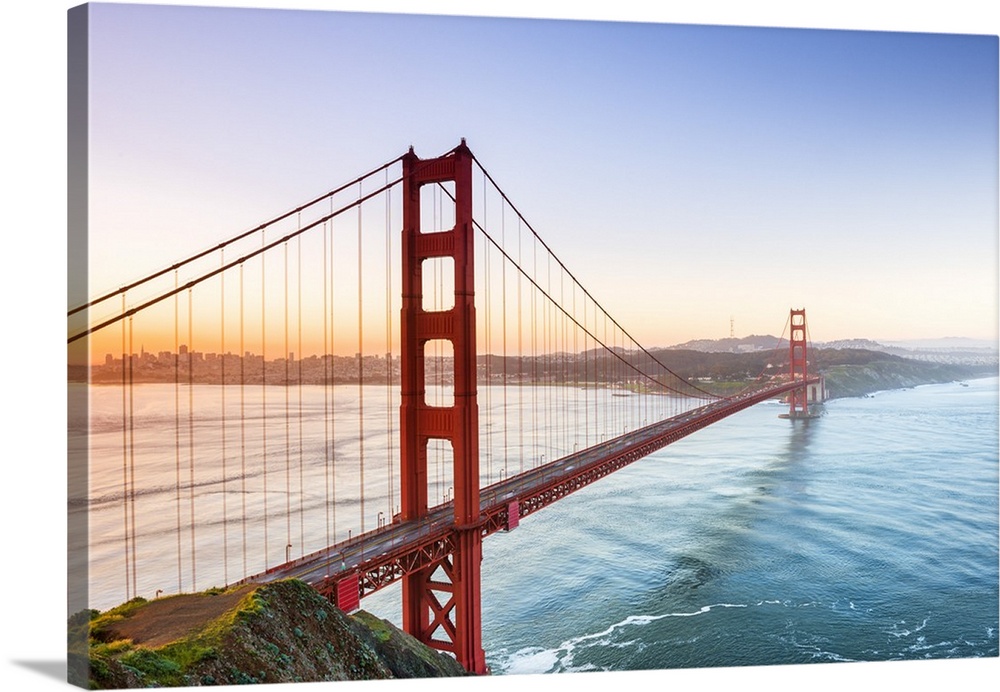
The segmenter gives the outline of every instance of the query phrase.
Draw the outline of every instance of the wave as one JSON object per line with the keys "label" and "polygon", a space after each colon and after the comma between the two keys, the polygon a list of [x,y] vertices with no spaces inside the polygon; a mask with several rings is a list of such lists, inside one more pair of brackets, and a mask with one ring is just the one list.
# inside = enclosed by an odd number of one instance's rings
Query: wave
{"label": "wave", "polygon": [[597,666],[591,663],[578,664],[574,663],[574,655],[580,651],[593,648],[631,649],[638,652],[646,648],[649,643],[640,638],[630,637],[624,640],[616,640],[613,636],[631,628],[640,628],[668,618],[687,618],[703,616],[719,609],[739,609],[774,606],[797,607],[786,601],[763,600],[751,603],[717,603],[703,606],[691,611],[680,611],[657,614],[632,614],[598,632],[585,634],[569,639],[552,648],[536,647],[526,647],[508,654],[505,649],[498,652],[498,661],[490,664],[493,671],[502,674],[538,674],[564,672],[607,671],[613,668]]}

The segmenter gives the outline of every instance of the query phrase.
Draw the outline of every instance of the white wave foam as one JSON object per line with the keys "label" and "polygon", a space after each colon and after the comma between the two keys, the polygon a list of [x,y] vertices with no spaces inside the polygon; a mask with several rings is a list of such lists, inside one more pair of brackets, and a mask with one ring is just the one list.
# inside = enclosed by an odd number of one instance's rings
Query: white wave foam
{"label": "white wave foam", "polygon": [[651,623],[668,618],[693,617],[707,614],[716,609],[757,607],[765,605],[788,605],[778,601],[762,601],[752,604],[717,603],[703,606],[693,611],[672,612],[655,615],[630,615],[600,631],[571,638],[552,648],[529,647],[518,650],[499,662],[497,666],[504,674],[538,674],[558,672],[580,672],[606,669],[588,663],[574,667],[574,654],[579,649],[611,647],[609,648],[643,650],[648,644],[637,638],[626,641],[614,641],[615,633],[630,627],[643,627]]}
{"label": "white wave foam", "polygon": [[516,651],[505,661],[501,665],[505,674],[540,674],[552,672],[559,661],[558,650],[552,649],[543,649],[536,647]]}
{"label": "white wave foam", "polygon": [[920,625],[911,630],[909,629],[900,629],[900,626],[906,624],[905,619],[893,625],[891,629],[887,631],[887,633],[898,638],[908,637],[921,631],[926,627],[928,620],[925,618]]}
{"label": "white wave foam", "polygon": [[821,661],[844,662],[856,662],[858,659],[849,658],[833,652],[825,651],[817,651],[812,654],[812,659]]}

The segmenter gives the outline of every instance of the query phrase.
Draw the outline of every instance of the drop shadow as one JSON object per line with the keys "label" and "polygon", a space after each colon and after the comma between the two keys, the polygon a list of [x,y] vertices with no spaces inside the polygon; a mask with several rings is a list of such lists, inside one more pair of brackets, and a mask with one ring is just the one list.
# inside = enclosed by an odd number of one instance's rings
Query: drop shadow
{"label": "drop shadow", "polygon": [[39,674],[56,680],[60,682],[67,682],[67,660],[12,660],[11,663]]}

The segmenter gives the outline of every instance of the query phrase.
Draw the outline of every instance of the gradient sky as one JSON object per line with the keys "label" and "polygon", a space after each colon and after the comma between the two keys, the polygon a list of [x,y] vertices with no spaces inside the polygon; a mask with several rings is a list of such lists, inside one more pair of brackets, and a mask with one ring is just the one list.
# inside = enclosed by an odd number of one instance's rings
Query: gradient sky
{"label": "gradient sky", "polygon": [[997,339],[997,199],[998,45],[996,36],[676,25],[667,24],[96,4],[91,19],[91,292],[114,287],[250,227],[415,146],[420,156],[436,156],[463,138],[555,252],[608,311],[647,346],[728,336],[732,316],[737,336],[781,332],[789,307],[806,307],[814,341],[863,337],[887,340],[960,336]]}

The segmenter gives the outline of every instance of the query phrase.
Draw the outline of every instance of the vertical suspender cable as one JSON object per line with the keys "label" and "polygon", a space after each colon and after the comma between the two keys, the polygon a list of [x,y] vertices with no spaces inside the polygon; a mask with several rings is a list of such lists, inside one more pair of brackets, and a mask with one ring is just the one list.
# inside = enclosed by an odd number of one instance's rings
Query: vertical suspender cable
{"label": "vertical suspender cable", "polygon": [[[226,375],[225,322],[225,271],[220,276],[221,287],[220,292],[220,349],[219,356],[221,364],[221,442],[222,476],[223,534],[223,582],[228,584],[228,522],[227,463],[226,395],[227,387]],[[220,260],[223,267],[225,263],[224,248],[220,250]]]}
{"label": "vertical suspender cable", "polygon": [[556,312],[558,323],[557,341],[559,350],[560,372],[560,384],[558,389],[560,401],[557,410],[557,417],[559,421],[560,447],[559,456],[566,454],[569,433],[568,422],[568,398],[566,392],[568,364],[567,333],[567,323],[565,310],[566,304],[564,289],[564,273],[560,272],[560,294],[558,306],[560,310]]}
{"label": "vertical suspender cable", "polygon": [[[490,249],[488,243],[484,243],[484,261],[485,325],[485,347],[484,351],[486,371],[486,408],[488,419],[486,426],[486,456],[487,474],[492,483],[493,478],[492,464],[493,460],[492,447],[492,430],[490,417],[492,416],[492,401],[491,352],[492,348],[491,309]],[[484,180],[483,209],[484,226],[487,222],[485,179]]]}
{"label": "vertical suspender cable", "polygon": [[[386,198],[385,221],[386,291],[385,302],[386,306],[385,319],[386,341],[386,409],[388,436],[387,464],[388,480],[387,516],[391,519],[394,513],[395,502],[394,457],[393,443],[394,437],[392,389],[393,375],[392,340],[392,270],[391,238],[392,234],[391,221],[391,189],[387,189],[385,194]],[[385,169],[385,184],[388,185],[388,169]]]}
{"label": "vertical suspender cable", "polygon": [[290,424],[290,374],[289,329],[288,308],[289,300],[288,291],[289,287],[288,266],[288,242],[283,244],[284,275],[283,280],[284,312],[283,316],[284,336],[284,351],[283,355],[284,371],[285,431],[285,466],[286,542],[286,557],[290,555],[291,537],[291,455]]}
{"label": "vertical suspender cable", "polygon": [[239,299],[240,317],[239,321],[240,337],[239,341],[240,345],[239,359],[240,369],[240,419],[241,471],[241,504],[242,518],[241,522],[242,536],[242,556],[243,576],[248,576],[247,553],[247,496],[246,483],[247,479],[246,464],[245,368],[246,353],[245,349],[244,312],[244,266],[241,262],[239,266]]}
{"label": "vertical suspender cable", "polygon": [[298,358],[297,362],[298,396],[298,451],[299,473],[299,497],[300,541],[299,545],[300,555],[304,554],[305,543],[304,532],[304,482],[303,431],[303,402],[302,379],[302,270],[301,235],[297,239],[297,346]]}
{"label": "vertical suspender cable", "polygon": [[[126,346],[126,330],[125,323],[123,319],[121,330],[121,373],[122,377],[121,388],[122,434],[122,495],[125,578],[126,601],[131,599],[130,550],[128,490],[128,418],[126,397],[127,393]],[[125,294],[122,293],[122,312],[125,313]]]}
{"label": "vertical suspender cable", "polygon": [[[531,362],[532,372],[532,441],[533,445],[532,456],[532,466],[539,460],[538,445],[538,432],[539,420],[537,406],[537,398],[539,386],[538,371],[537,336],[537,312],[536,308],[537,298],[537,288],[531,288],[531,317],[530,324],[531,328],[532,358]],[[533,258],[532,274],[538,282],[537,261],[537,239],[534,239],[532,248]]]}
{"label": "vertical suspender cable", "polygon": [[[365,489],[364,428],[364,395],[363,386],[364,378],[363,365],[364,361],[363,336],[363,289],[362,216],[361,205],[358,204],[358,234],[357,238],[358,246],[358,371],[359,419],[359,466],[360,504],[360,531],[363,535],[365,529]],[[359,182],[359,200],[362,195],[362,188]]]}
{"label": "vertical suspender cable", "polygon": [[[518,349],[518,446],[519,474],[524,472],[524,454],[523,437],[524,433],[523,412],[523,390],[524,386],[523,375],[523,368],[524,354],[522,336],[522,271],[518,271],[517,276],[517,315],[518,325],[517,329]],[[518,219],[518,268],[522,267],[522,232],[520,219]]]}
{"label": "vertical suspender cable", "polygon": [[[609,400],[611,404],[609,420],[605,422],[604,437],[608,438],[613,430],[617,428],[618,418],[619,398],[613,398]],[[621,371],[620,367],[621,361],[615,359],[611,360],[612,380],[612,397],[620,383]],[[612,346],[614,352],[618,352],[617,330],[612,326]],[[625,358],[624,348],[620,353]]]}
{"label": "vertical suspender cable", "polygon": [[[546,300],[547,318],[547,327],[546,332],[548,340],[547,356],[548,362],[548,394],[547,398],[548,410],[549,431],[546,439],[550,452],[547,458],[552,459],[558,458],[558,451],[559,444],[557,387],[559,363],[558,348],[558,319],[555,299]],[[551,253],[547,259],[547,291],[549,296],[553,296],[552,281]]]}
{"label": "vertical suspender cable", "polygon": [[[326,443],[330,451],[331,483],[332,502],[327,504],[331,509],[331,530],[336,542],[337,501],[336,496],[336,447],[334,443],[336,439],[336,387],[331,383],[329,385],[331,393],[330,404],[330,434]],[[329,313],[330,317],[330,352],[331,376],[333,373],[333,354],[336,349],[334,336],[335,329],[334,273],[333,269],[335,220],[330,218],[330,242],[329,249],[330,283],[329,289],[330,293]],[[330,201],[331,213],[333,209],[333,202],[332,197]]]}
{"label": "vertical suspender cable", "polygon": [[[266,253],[261,253],[261,417],[262,439],[263,489],[263,521],[264,557],[265,569],[269,564],[268,498],[267,432],[266,347]],[[265,236],[262,230],[261,239],[261,246],[265,247]]]}
{"label": "vertical suspender cable", "polygon": [[[503,358],[502,364],[503,370],[503,450],[504,478],[508,477],[509,473],[508,464],[509,449],[508,444],[508,424],[507,420],[508,408],[507,390],[508,386],[507,351],[507,319],[506,286],[506,262],[501,255],[502,314]],[[501,245],[506,253],[504,204],[501,202]]]}
{"label": "vertical suspender cable", "polygon": [[[573,357],[574,403],[573,409],[574,413],[574,431],[573,436],[574,442],[573,449],[574,453],[577,449],[578,432],[580,428],[579,413],[579,354],[579,329],[574,327],[573,334]],[[573,288],[573,319],[578,322],[577,315],[577,291],[575,285]]]}
{"label": "vertical suspender cable", "polygon": [[539,404],[542,408],[541,415],[542,430],[541,457],[544,458],[548,448],[546,443],[552,433],[549,422],[549,380],[551,363],[550,362],[548,342],[548,301],[543,295],[540,299],[539,317],[539,365],[543,382],[539,382],[539,395],[542,400]]}
{"label": "vertical suspender cable", "polygon": [[194,446],[194,432],[193,411],[194,407],[193,392],[193,355],[194,351],[193,336],[193,308],[192,289],[188,289],[188,416],[189,470],[189,493],[191,552],[192,591],[197,591],[196,572],[196,559],[195,496],[195,469]]}
{"label": "vertical suspender cable", "polygon": [[135,502],[135,445],[134,422],[134,366],[133,359],[134,347],[132,339],[133,335],[132,320],[130,315],[128,328],[129,334],[128,345],[129,361],[128,392],[129,410],[129,496],[131,527],[132,593],[137,595],[137,559],[136,554],[137,548]]}
{"label": "vertical suspender cable", "polygon": [[564,417],[563,421],[565,445],[563,453],[567,454],[573,451],[575,432],[575,419],[571,424],[571,412],[574,407],[571,398],[576,397],[576,388],[569,388],[576,383],[573,375],[575,355],[575,351],[572,350],[571,336],[575,333],[576,327],[570,324],[571,317],[575,317],[575,313],[570,315],[568,309],[568,299],[563,298],[563,348],[565,365],[564,370],[563,398],[564,402]]}
{"label": "vertical suspender cable", "polygon": [[[603,355],[602,369],[604,370],[604,376],[606,391],[606,405],[603,407],[605,414],[603,427],[599,427],[600,435],[600,441],[604,441],[603,440],[608,427],[608,422],[613,411],[614,399],[607,396],[608,394],[612,393],[612,388],[613,372],[608,372],[608,365],[609,357],[606,350]],[[604,343],[606,346],[609,342],[607,336],[607,315],[603,320],[604,334]]]}
{"label": "vertical suspender cable", "polygon": [[[599,400],[603,397],[607,403],[607,375],[605,366],[607,361],[607,351],[605,347],[595,354],[594,373],[595,381],[600,380],[600,386],[595,388],[594,405],[594,437],[595,445],[600,439],[600,412],[603,408],[607,416],[606,407],[599,406]],[[598,330],[598,305],[594,300],[594,332],[596,338]],[[606,346],[607,342],[606,336],[606,324],[605,322],[604,338],[601,343]],[[599,340],[595,338],[595,352]]]}
{"label": "vertical suspender cable", "polygon": [[[174,366],[175,420],[175,469],[177,560],[178,593],[182,592],[182,544],[181,521],[181,478],[180,455],[180,426],[179,381],[179,317],[178,296],[176,292],[174,298]],[[177,289],[178,283],[177,271],[175,269],[175,290]]]}
{"label": "vertical suspender cable", "polygon": [[324,436],[323,440],[325,481],[324,487],[326,522],[326,538],[325,545],[331,546],[331,519],[330,474],[330,433],[329,429],[330,417],[329,385],[330,375],[330,357],[328,322],[328,299],[329,287],[328,283],[327,260],[328,247],[327,242],[327,226],[324,222],[323,231],[323,253],[321,258],[323,265],[323,361],[324,375],[323,382],[324,404]]}
{"label": "vertical suspender cable", "polygon": [[[652,382],[647,382],[645,387],[646,391],[646,395],[643,401],[644,406],[643,409],[643,420],[639,425],[645,425],[649,418],[649,412],[651,400],[650,397],[656,395],[656,391],[652,387],[658,380],[654,377]],[[651,370],[655,372],[655,364],[650,362]],[[649,360],[652,360],[651,355]]]}
{"label": "vertical suspender cable", "polygon": [[559,320],[561,325],[560,334],[560,348],[562,368],[561,379],[559,390],[562,401],[562,406],[560,428],[563,438],[562,448],[560,456],[564,455],[571,448],[569,444],[568,411],[568,398],[566,386],[570,383],[567,375],[568,365],[567,330],[567,322],[564,310],[566,305],[564,289],[565,272],[560,272],[560,305],[563,309],[559,314]]}

